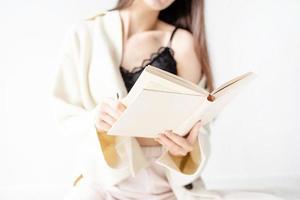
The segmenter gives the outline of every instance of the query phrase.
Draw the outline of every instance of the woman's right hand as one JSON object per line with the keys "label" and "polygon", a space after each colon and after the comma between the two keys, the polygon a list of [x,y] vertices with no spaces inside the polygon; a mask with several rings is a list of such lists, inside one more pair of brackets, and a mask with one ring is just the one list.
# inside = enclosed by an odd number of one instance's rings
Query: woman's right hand
{"label": "woman's right hand", "polygon": [[126,106],[119,100],[111,98],[105,98],[101,103],[97,105],[96,111],[95,122],[95,126],[98,132],[107,132],[111,127],[119,118],[123,112],[126,108]]}

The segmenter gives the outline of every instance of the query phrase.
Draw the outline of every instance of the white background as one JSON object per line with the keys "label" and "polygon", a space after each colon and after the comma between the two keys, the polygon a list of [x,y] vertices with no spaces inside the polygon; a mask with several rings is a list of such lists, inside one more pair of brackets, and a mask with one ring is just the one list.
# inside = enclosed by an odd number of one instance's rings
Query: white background
{"label": "white background", "polygon": [[[296,199],[296,190],[300,191],[300,127],[299,123],[300,103],[300,0],[208,0],[206,10],[208,42],[216,84],[217,85],[241,73],[248,71],[256,71],[257,77],[219,116],[212,127],[211,138],[211,157],[202,175],[208,188],[241,188],[283,191]],[[110,8],[114,2],[101,0],[46,1],[29,0],[25,1],[0,1],[0,22],[1,26],[0,37],[0,200],[13,199],[61,199],[71,185],[72,166],[76,157],[74,152],[76,140],[66,137],[59,131],[51,110],[50,93],[58,60],[58,51],[65,33],[73,22],[89,15],[102,8]]]}

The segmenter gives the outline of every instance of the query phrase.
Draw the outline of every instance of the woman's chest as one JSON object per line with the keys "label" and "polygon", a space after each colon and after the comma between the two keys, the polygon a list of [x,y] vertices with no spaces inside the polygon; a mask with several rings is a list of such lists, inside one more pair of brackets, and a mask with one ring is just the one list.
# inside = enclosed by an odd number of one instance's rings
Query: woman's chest
{"label": "woman's chest", "polygon": [[176,62],[173,56],[175,52],[171,48],[167,43],[167,42],[158,37],[152,36],[147,36],[141,35],[143,36],[137,36],[132,38],[128,41],[124,47],[123,55],[120,67],[120,71],[128,92],[129,92],[144,69],[147,65],[151,65],[167,71],[177,75]]}
{"label": "woman's chest", "polygon": [[128,39],[123,38],[123,48],[122,55],[121,66],[129,71],[132,71],[134,67],[138,67],[142,66],[143,62],[148,59],[150,59],[153,54],[157,52],[160,47],[165,46],[167,42],[165,40],[165,34],[161,32],[151,32],[147,33],[142,33],[132,36]]}

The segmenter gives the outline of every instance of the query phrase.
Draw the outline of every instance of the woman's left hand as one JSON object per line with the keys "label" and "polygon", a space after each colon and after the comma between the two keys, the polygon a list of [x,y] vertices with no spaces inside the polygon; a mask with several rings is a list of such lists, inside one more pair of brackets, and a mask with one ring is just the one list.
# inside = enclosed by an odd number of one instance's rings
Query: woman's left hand
{"label": "woman's left hand", "polygon": [[171,154],[175,156],[184,156],[186,155],[193,150],[195,142],[197,141],[198,136],[198,132],[201,127],[201,121],[195,124],[187,135],[187,137],[181,136],[175,133],[170,130],[166,130],[165,132],[159,134],[159,135],[155,140],[165,147],[169,152]]}

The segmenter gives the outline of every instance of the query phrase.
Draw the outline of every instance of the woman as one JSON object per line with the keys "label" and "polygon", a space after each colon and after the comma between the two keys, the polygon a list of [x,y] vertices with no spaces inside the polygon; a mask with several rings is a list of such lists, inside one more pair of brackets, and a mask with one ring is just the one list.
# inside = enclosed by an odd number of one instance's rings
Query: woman
{"label": "woman", "polygon": [[121,99],[128,93],[145,66],[149,64],[178,75],[211,91],[213,88],[205,37],[203,6],[203,0],[120,0],[115,9],[100,13],[74,24],[66,36],[62,51],[61,62],[53,91],[59,123],[73,136],[80,136],[82,140],[82,153],[83,157],[80,175],[77,179],[71,192],[66,199],[160,199],[221,199],[221,193],[205,190],[200,178],[200,173],[205,163],[208,143],[208,132],[198,121],[188,133],[186,137],[181,137],[172,131],[167,130],[154,139],[110,136],[105,133],[115,122],[126,108],[119,99],[114,98],[117,93]]}

